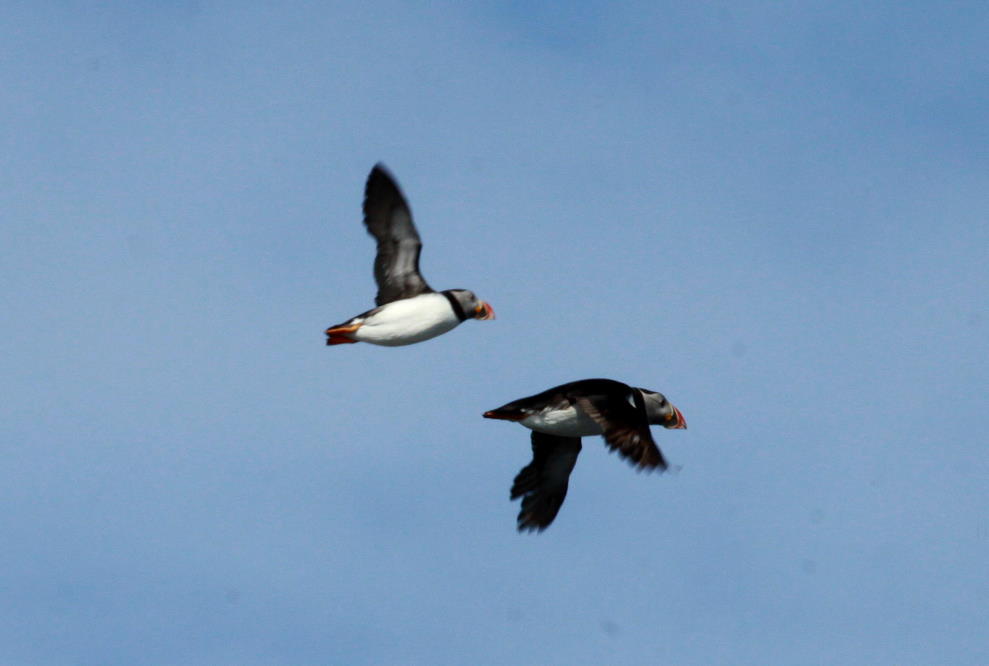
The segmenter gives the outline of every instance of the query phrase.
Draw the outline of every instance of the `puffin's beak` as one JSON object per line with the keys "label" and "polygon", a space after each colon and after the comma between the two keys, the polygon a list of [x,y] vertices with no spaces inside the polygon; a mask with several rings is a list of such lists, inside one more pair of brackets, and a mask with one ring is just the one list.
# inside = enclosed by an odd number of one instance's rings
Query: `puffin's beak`
{"label": "puffin's beak", "polygon": [[673,407],[673,416],[665,427],[669,429],[687,429],[687,424],[682,414],[678,408]]}
{"label": "puffin's beak", "polygon": [[481,320],[491,320],[495,319],[495,314],[493,308],[486,301],[479,301],[479,302],[474,311],[474,318]]}

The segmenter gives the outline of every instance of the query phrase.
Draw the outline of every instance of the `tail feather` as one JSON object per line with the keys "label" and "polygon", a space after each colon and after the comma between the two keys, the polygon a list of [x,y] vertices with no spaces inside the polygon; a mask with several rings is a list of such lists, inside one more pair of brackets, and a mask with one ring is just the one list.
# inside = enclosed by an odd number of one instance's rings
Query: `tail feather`
{"label": "tail feather", "polygon": [[348,323],[335,326],[326,329],[325,333],[327,337],[326,345],[349,344],[358,342],[358,340],[353,339],[349,336],[360,328],[361,324],[352,324]]}
{"label": "tail feather", "polygon": [[327,338],[326,345],[353,344],[359,342],[344,335],[329,334]]}
{"label": "tail feather", "polygon": [[484,413],[482,417],[486,418],[513,421],[520,421],[525,419],[527,415],[519,410],[513,410],[502,408],[491,410]]}

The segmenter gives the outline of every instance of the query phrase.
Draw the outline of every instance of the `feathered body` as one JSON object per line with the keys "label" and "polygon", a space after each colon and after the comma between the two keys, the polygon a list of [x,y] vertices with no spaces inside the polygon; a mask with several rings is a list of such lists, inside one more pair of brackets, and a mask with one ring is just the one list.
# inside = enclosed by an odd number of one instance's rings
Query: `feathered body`
{"label": "feathered body", "polygon": [[426,282],[418,269],[422,244],[412,219],[411,210],[393,178],[381,164],[372,169],[366,184],[363,208],[365,226],[378,244],[373,270],[379,290],[375,300],[378,307],[325,330],[328,345],[364,342],[385,346],[401,346],[423,341],[447,332],[469,318],[485,320],[495,318],[492,307],[467,290],[457,289],[436,292]]}
{"label": "feathered body", "polygon": [[517,529],[540,531],[549,526],[555,518],[565,498],[570,475],[581,449],[581,436],[602,435],[608,447],[641,470],[666,469],[668,464],[652,438],[648,425],[656,424],[673,429],[687,428],[682,413],[661,394],[608,379],[587,379],[564,384],[535,395],[516,400],[483,414],[487,418],[514,421],[533,431],[531,436],[533,459],[515,478],[511,491],[511,499],[523,498]]}

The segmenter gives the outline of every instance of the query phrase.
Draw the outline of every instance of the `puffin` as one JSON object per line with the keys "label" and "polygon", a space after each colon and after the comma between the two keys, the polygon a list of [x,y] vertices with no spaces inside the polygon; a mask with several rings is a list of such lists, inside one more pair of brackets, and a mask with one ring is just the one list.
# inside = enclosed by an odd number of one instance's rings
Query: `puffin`
{"label": "puffin", "polygon": [[385,346],[403,346],[427,340],[451,330],[468,319],[490,320],[495,318],[494,310],[488,303],[477,298],[473,292],[465,289],[452,289],[436,292],[427,283],[419,271],[419,260],[422,244],[412,218],[411,210],[394,178],[382,163],[378,163],[372,169],[366,182],[363,206],[364,224],[377,243],[377,252],[374,264],[374,275],[378,290],[374,308],[326,329],[327,346],[363,342]]}
{"label": "puffin", "polygon": [[521,510],[517,518],[517,531],[542,532],[553,522],[566,497],[569,478],[582,447],[581,437],[601,434],[610,450],[615,451],[639,470],[666,470],[669,465],[652,438],[649,426],[655,424],[671,429],[686,429],[687,425],[682,413],[660,393],[609,379],[585,379],[556,386],[535,395],[515,400],[483,414],[485,418],[517,422],[531,430],[532,460],[515,478],[510,492],[510,500],[521,499]]}

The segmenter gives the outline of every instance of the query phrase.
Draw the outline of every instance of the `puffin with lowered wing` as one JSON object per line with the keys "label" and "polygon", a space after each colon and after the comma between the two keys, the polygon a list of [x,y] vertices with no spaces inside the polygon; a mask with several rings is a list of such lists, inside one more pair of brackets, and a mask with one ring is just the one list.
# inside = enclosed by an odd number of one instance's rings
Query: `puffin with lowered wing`
{"label": "puffin with lowered wing", "polygon": [[407,203],[392,175],[380,162],[372,168],[367,180],[363,205],[364,221],[368,231],[377,240],[377,253],[374,264],[374,274],[378,289],[375,308],[325,330],[328,345],[362,342],[386,346],[402,346],[430,339],[451,330],[467,319],[489,320],[496,318],[493,309],[469,290],[453,289],[436,292],[426,282],[419,271],[419,260],[422,244]]}
{"label": "puffin with lowered wing", "polygon": [[531,430],[533,458],[516,476],[511,491],[511,500],[523,498],[517,521],[518,531],[543,531],[553,522],[566,496],[569,478],[581,449],[581,437],[601,434],[610,450],[616,451],[639,470],[667,470],[668,463],[652,438],[649,425],[656,424],[669,429],[685,429],[687,425],[682,413],[660,393],[608,379],[585,379],[561,385],[532,396],[513,401],[483,414],[485,418],[515,421]]}

